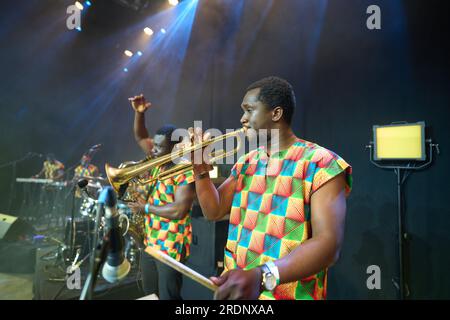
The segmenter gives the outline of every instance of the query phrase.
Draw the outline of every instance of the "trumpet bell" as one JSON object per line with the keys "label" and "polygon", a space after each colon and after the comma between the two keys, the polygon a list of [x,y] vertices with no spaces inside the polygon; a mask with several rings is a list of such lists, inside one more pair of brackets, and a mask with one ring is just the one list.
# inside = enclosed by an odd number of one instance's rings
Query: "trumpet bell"
{"label": "trumpet bell", "polygon": [[169,154],[153,159],[147,158],[137,162],[127,162],[126,165],[122,165],[118,168],[114,168],[107,163],[105,165],[105,171],[109,182],[115,191],[118,193],[122,186],[131,181],[136,181],[141,184],[145,184],[150,183],[156,180],[165,180],[177,175],[185,173],[193,169],[193,164],[184,162],[184,163],[177,164],[167,170],[157,170],[159,173],[145,180],[142,179],[142,175],[149,172],[154,169],[159,168],[167,164],[172,163],[174,159],[182,159],[186,155],[206,147],[212,144],[232,137],[237,139],[237,147],[229,152],[222,151],[217,155],[211,159],[211,162],[215,162],[219,159],[229,156],[229,155],[237,152],[241,146],[241,139],[240,134],[246,130],[244,129],[240,129],[204,142],[185,148],[180,149]]}
{"label": "trumpet bell", "polygon": [[107,163],[105,165],[105,170],[108,180],[110,184],[116,192],[119,192],[120,186],[128,182],[127,180],[121,179],[121,177],[122,169],[112,167],[112,166]]}

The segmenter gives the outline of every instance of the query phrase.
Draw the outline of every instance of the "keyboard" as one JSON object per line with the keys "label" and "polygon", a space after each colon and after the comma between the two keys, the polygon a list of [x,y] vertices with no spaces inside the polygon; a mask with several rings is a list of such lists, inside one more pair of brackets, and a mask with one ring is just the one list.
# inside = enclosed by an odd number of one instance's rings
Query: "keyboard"
{"label": "keyboard", "polygon": [[16,178],[16,182],[25,183],[31,183],[46,184],[59,187],[67,186],[68,183],[64,181],[60,182],[58,181],[54,181],[50,179],[45,179],[27,178]]}
{"label": "keyboard", "polygon": [[44,184],[51,183],[54,181],[50,179],[45,179],[27,178],[16,178],[16,182],[29,183],[42,183]]}

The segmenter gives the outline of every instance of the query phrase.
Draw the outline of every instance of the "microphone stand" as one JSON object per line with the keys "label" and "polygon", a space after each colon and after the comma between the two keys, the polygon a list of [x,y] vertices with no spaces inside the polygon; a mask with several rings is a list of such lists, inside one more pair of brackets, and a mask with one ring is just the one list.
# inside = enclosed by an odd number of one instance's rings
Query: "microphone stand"
{"label": "microphone stand", "polygon": [[[70,172],[79,164],[77,163],[75,164],[67,169],[68,170],[65,170],[64,176],[66,177],[65,180],[65,181],[69,182],[66,184],[70,184],[74,188],[76,188],[76,183],[73,178],[70,181],[69,178],[69,172]],[[75,189],[70,188],[70,191],[65,195],[64,199],[67,200],[68,196],[72,194],[72,191]]]}
{"label": "microphone stand", "polygon": [[88,275],[79,300],[92,300],[93,293],[96,282],[100,268],[103,263],[106,259],[107,253],[107,249],[109,245],[109,237],[104,236],[101,246],[99,246],[98,241],[98,232],[100,224],[100,220],[103,214],[104,208],[104,203],[99,202],[97,209],[95,223],[95,230],[90,260],[89,274]]}
{"label": "microphone stand", "polygon": [[107,259],[111,244],[115,241],[114,237],[113,228],[109,227],[107,229],[107,233],[104,234],[102,244],[98,246],[98,236],[97,234],[99,229],[100,221],[102,214],[105,210],[105,207],[111,207],[113,202],[116,206],[116,199],[112,187],[105,188],[100,195],[98,200],[98,208],[96,213],[95,226],[95,235],[93,241],[94,242],[90,262],[90,271],[88,275],[79,300],[83,300],[87,299],[92,300],[93,295],[96,282],[101,267]]}
{"label": "microphone stand", "polygon": [[77,166],[79,162],[77,162],[77,163],[67,169],[64,174],[71,187],[70,187],[69,191],[64,197],[65,204],[69,195],[72,195],[71,208],[71,217],[70,238],[70,257],[72,257],[74,248],[73,248],[72,244],[75,240],[74,236],[75,226],[75,220],[74,222],[75,215],[74,210],[75,212],[75,196],[77,185],[75,181],[74,177],[69,181],[69,172],[70,172]]}
{"label": "microphone stand", "polygon": [[64,199],[65,208],[66,210],[66,206],[69,195],[71,195],[71,204],[70,223],[69,246],[69,258],[70,260],[73,256],[74,251],[75,235],[75,196],[77,185],[74,179],[69,180],[69,172],[71,172],[73,168],[75,168],[77,164],[75,164],[67,169],[64,174],[65,178],[65,181],[68,181],[67,186],[68,188],[70,185],[69,191],[65,194]]}
{"label": "microphone stand", "polygon": [[92,253],[90,261],[91,263],[90,267],[90,271],[88,275],[79,300],[92,300],[95,286],[101,266],[104,264],[107,258],[108,249],[110,242],[109,235],[104,237],[101,246],[98,246]]}
{"label": "microphone stand", "polygon": [[[77,163],[68,168],[65,172],[66,180],[69,181],[69,172],[70,172],[80,164],[81,164],[81,161],[78,161]],[[90,148],[88,151],[83,154],[84,155],[82,156],[87,155],[92,158],[93,156],[93,155],[99,150]],[[91,162],[89,162],[82,167],[87,170]],[[71,184],[75,184],[76,183],[73,178],[70,182]],[[65,196],[66,200],[67,198],[71,192],[70,192]]]}
{"label": "microphone stand", "polygon": [[70,190],[70,194],[72,194],[71,209],[70,231],[70,235],[69,242],[70,240],[69,247],[69,255],[70,259],[73,257],[75,240],[75,196],[77,185],[73,184]]}
{"label": "microphone stand", "polygon": [[0,169],[4,168],[5,167],[12,166],[12,171],[13,171],[11,183],[10,188],[10,194],[8,208],[8,212],[11,212],[12,201],[14,197],[15,187],[15,183],[17,168],[17,164],[24,161],[32,158],[36,156],[36,157],[40,156],[39,154],[32,152],[28,152],[26,155],[21,158],[0,165]]}

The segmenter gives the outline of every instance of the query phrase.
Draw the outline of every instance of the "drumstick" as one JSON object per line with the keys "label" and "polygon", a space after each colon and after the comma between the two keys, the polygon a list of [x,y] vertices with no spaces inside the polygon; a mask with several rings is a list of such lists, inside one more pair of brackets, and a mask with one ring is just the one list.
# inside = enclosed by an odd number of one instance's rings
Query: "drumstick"
{"label": "drumstick", "polygon": [[198,283],[215,292],[218,288],[212,281],[200,274],[190,268],[158,250],[157,250],[150,246],[146,247],[145,251],[156,259],[165,264],[169,266],[190,278]]}

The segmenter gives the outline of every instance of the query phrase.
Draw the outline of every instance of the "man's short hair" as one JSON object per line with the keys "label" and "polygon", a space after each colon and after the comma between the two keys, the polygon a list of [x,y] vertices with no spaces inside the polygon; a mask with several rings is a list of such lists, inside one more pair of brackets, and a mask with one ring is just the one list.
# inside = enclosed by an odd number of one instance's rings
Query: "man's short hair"
{"label": "man's short hair", "polygon": [[247,88],[247,92],[251,90],[259,88],[260,90],[258,100],[264,104],[272,109],[279,106],[283,109],[283,117],[287,124],[291,124],[293,114],[295,109],[296,103],[295,95],[291,84],[285,80],[281,78],[274,76],[270,76],[257,81],[253,83]]}
{"label": "man's short hair", "polygon": [[171,141],[172,133],[177,129],[176,126],[175,126],[171,124],[168,124],[161,127],[157,130],[156,135],[164,135],[169,143],[171,144],[175,144],[179,142],[180,141]]}

